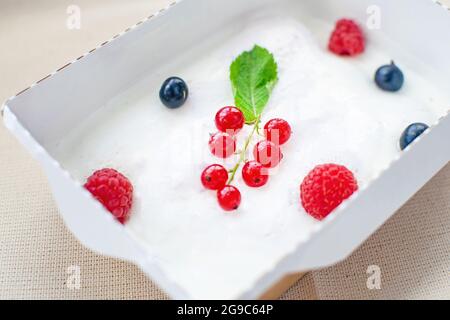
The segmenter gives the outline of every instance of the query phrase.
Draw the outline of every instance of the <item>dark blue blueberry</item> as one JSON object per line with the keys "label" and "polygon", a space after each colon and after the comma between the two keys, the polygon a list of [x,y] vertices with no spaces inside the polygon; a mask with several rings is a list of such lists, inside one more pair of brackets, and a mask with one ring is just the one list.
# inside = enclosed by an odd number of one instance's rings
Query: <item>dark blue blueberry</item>
{"label": "dark blue blueberry", "polygon": [[376,71],[375,77],[375,81],[378,87],[386,91],[395,92],[401,89],[403,85],[404,81],[404,76],[401,70],[392,62],[391,64],[382,66]]}
{"label": "dark blue blueberry", "polygon": [[428,129],[428,125],[421,123],[413,123],[406,128],[400,138],[400,147],[402,151],[419,136],[426,130]]}
{"label": "dark blue blueberry", "polygon": [[175,77],[170,77],[163,83],[159,93],[160,98],[163,104],[169,108],[177,108],[183,105],[186,100],[188,96],[188,88],[185,82],[181,78]]}

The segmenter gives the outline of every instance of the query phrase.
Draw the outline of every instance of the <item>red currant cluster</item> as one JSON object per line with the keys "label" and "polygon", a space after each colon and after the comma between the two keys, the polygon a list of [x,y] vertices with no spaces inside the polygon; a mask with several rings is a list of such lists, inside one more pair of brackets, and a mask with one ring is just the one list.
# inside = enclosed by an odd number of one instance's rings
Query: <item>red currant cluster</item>
{"label": "red currant cluster", "polygon": [[[220,206],[227,211],[235,210],[239,207],[241,200],[241,196],[240,192],[236,187],[231,185],[235,175],[242,162],[246,161],[242,169],[242,177],[245,183],[251,187],[260,187],[266,184],[269,178],[268,169],[276,167],[283,157],[280,146],[289,140],[291,133],[291,127],[285,120],[279,119],[273,119],[267,122],[264,127],[264,133],[265,139],[257,143],[253,150],[254,160],[247,161],[246,158],[247,149],[255,132],[259,130],[259,118],[254,124],[253,129],[247,138],[241,151],[239,159],[235,166],[230,170],[225,169],[221,164],[213,164],[204,169],[201,176],[201,181],[204,187],[208,189],[217,191],[217,198]],[[227,106],[219,110],[215,117],[216,128],[220,131],[210,136],[209,147],[212,154],[220,158],[227,158],[236,153],[236,135],[243,127],[245,123],[245,119],[243,114],[237,107]]]}

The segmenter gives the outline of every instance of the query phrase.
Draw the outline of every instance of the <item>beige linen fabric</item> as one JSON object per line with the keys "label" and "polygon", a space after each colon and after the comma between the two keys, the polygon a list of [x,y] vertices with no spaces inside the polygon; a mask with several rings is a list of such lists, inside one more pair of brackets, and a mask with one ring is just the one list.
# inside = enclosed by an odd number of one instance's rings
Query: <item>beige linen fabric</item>
{"label": "beige linen fabric", "polygon": [[[65,227],[59,215],[44,175],[39,166],[1,124],[0,126],[0,298],[17,299],[168,299],[166,295],[160,290],[134,265],[97,255],[82,247]],[[450,298],[450,165],[448,165],[435,177],[388,222],[350,257],[338,265],[310,273],[283,295],[282,299],[379,299]],[[54,0],[0,0],[0,99],[4,100],[39,79],[148,15],[169,4],[172,0],[99,0],[95,1],[83,0],[60,1]],[[77,5],[81,10],[81,30],[69,30],[66,26],[68,5]],[[368,276],[366,272],[369,265],[378,265],[381,271],[381,290],[368,290],[366,284]],[[68,289],[68,270],[71,266],[80,266],[81,289]]]}

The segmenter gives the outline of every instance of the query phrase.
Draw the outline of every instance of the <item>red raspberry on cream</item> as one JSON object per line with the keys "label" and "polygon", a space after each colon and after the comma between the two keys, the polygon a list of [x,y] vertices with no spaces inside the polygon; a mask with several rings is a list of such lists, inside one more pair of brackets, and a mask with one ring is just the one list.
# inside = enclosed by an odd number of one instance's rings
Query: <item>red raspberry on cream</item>
{"label": "red raspberry on cream", "polygon": [[345,200],[351,196],[358,188],[357,182],[352,172],[344,166],[335,164],[324,164],[315,167],[304,179],[300,186],[300,196],[301,202],[306,212],[318,220],[322,220],[327,216]]}
{"label": "red raspberry on cream", "polygon": [[133,201],[133,187],[130,181],[123,175],[114,169],[104,168],[93,173],[87,180],[84,186],[95,198],[123,224],[128,219]]}

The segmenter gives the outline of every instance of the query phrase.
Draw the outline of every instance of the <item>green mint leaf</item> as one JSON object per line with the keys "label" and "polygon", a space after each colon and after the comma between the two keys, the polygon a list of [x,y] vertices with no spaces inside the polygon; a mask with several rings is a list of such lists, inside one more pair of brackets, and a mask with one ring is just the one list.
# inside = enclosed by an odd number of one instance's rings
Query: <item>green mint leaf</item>
{"label": "green mint leaf", "polygon": [[259,118],[265,107],[268,101],[273,88],[277,81],[277,65],[273,56],[268,50],[257,45],[250,51],[245,51],[233,61],[230,67],[230,78],[236,105],[243,113],[247,123],[253,123]]}

